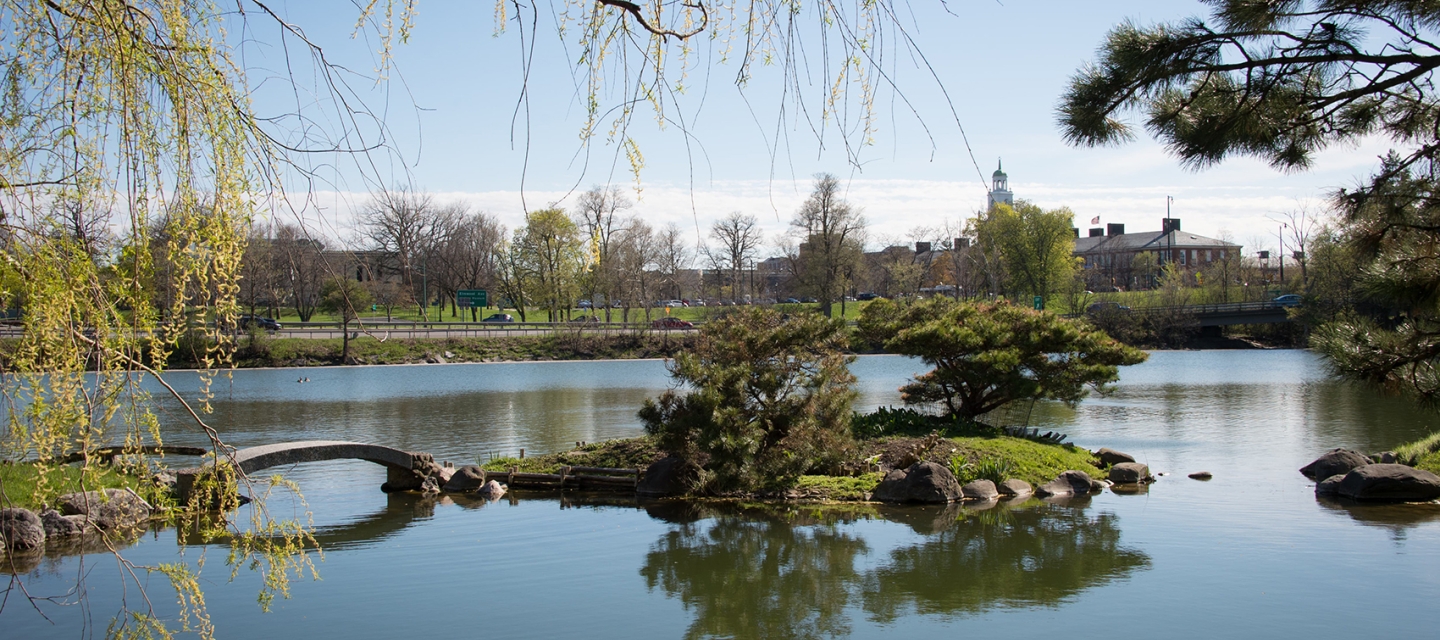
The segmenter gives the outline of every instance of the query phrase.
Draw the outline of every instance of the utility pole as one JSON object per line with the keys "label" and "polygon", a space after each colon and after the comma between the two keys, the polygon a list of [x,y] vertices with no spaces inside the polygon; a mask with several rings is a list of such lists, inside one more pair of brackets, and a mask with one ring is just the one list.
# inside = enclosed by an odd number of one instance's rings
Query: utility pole
{"label": "utility pole", "polygon": [[1279,229],[1277,231],[1277,235],[1279,242],[1279,271],[1280,283],[1282,286],[1285,284],[1284,267],[1283,230],[1288,227],[1288,224],[1282,222]]}

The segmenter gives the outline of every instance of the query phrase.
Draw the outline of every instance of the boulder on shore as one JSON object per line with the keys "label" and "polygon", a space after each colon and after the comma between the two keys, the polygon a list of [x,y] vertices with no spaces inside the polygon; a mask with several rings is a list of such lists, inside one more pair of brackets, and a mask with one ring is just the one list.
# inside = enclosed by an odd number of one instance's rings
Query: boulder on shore
{"label": "boulder on shore", "polygon": [[963,499],[968,500],[991,500],[999,497],[1000,493],[993,481],[986,479],[979,479],[964,485],[961,489]]}
{"label": "boulder on shore", "polygon": [[1317,495],[1326,495],[1331,496],[1339,494],[1339,486],[1346,476],[1345,474],[1336,474],[1317,483],[1315,487],[1315,491]]}
{"label": "boulder on shore", "polygon": [[1368,457],[1356,451],[1340,448],[1336,448],[1327,452],[1300,470],[1306,477],[1316,481],[1323,480],[1337,474],[1345,474],[1353,469],[1371,464],[1373,463]]}
{"label": "boulder on shore", "polygon": [[1151,479],[1148,466],[1142,463],[1132,462],[1123,462],[1112,466],[1109,473],[1109,480],[1116,484],[1137,484]]}
{"label": "boulder on shore", "polygon": [[54,539],[71,537],[84,533],[86,522],[86,516],[80,515],[63,515],[54,509],[48,509],[39,514],[47,539]]}
{"label": "boulder on shore", "polygon": [[694,488],[699,479],[700,468],[693,462],[677,456],[668,456],[650,464],[637,484],[636,491],[637,495],[648,497],[661,497],[685,495]]}
{"label": "boulder on shore", "polygon": [[871,496],[876,500],[888,502],[948,503],[961,499],[963,495],[959,483],[948,468],[933,462],[918,462],[903,470],[892,470],[876,487]]}
{"label": "boulder on shore", "polygon": [[3,540],[6,549],[13,551],[31,551],[43,549],[45,544],[46,534],[42,521],[37,515],[27,509],[19,508],[0,509],[0,540]]}
{"label": "boulder on shore", "polygon": [[1440,477],[1430,472],[1399,464],[1371,464],[1351,470],[1338,484],[1338,493],[1343,496],[1358,500],[1376,501],[1417,502],[1429,501],[1440,497]]}
{"label": "boulder on shore", "polygon": [[1036,489],[1036,494],[1042,497],[1051,496],[1085,495],[1093,491],[1103,490],[1104,485],[1093,479],[1086,472],[1075,470],[1067,470],[1058,475],[1055,479],[1043,485]]}
{"label": "boulder on shore", "polygon": [[1018,497],[1031,495],[1034,491],[1032,486],[1026,481],[1012,478],[1004,481],[997,486],[997,490],[1001,495],[1013,497]]}
{"label": "boulder on shore", "polygon": [[1123,463],[1131,463],[1136,461],[1133,456],[1107,448],[1102,448],[1095,452],[1094,456],[1105,466]]}
{"label": "boulder on shore", "polygon": [[149,505],[137,495],[127,490],[110,488],[100,491],[79,492],[62,495],[59,499],[60,513],[69,516],[77,515],[84,516],[101,530],[112,530],[120,528],[136,526],[148,520],[151,510]]}
{"label": "boulder on shore", "polygon": [[443,491],[447,492],[460,493],[476,491],[486,482],[485,472],[477,465],[465,465],[455,470],[453,474],[442,487]]}
{"label": "boulder on shore", "polygon": [[491,500],[496,500],[503,496],[507,489],[506,485],[502,484],[495,480],[489,480],[477,490],[477,494],[482,497]]}

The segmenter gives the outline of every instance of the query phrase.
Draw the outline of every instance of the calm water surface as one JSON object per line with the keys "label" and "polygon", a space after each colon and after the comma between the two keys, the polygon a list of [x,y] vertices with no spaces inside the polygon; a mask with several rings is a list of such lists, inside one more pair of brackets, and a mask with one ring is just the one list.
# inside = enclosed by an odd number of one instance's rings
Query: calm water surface
{"label": "calm water surface", "polygon": [[[325,550],[320,581],[295,581],[290,598],[262,615],[254,602],[259,580],[244,571],[231,583],[221,547],[185,546],[172,529],[151,533],[126,551],[127,560],[148,565],[209,556],[204,578],[210,610],[223,638],[317,637],[390,638],[423,635],[514,637],[876,637],[921,632],[1008,637],[1107,637],[1132,632],[1167,638],[1368,636],[1381,627],[1390,637],[1432,637],[1440,575],[1440,506],[1355,507],[1319,502],[1297,468],[1332,446],[1381,451],[1429,432],[1437,420],[1405,403],[1326,379],[1318,358],[1304,351],[1155,352],[1148,363],[1124,370],[1115,395],[1087,400],[1074,410],[1041,403],[1028,412],[1031,424],[1062,431],[1081,446],[1123,449],[1166,475],[1144,495],[1105,494],[1070,504],[1029,503],[986,510],[857,506],[764,510],[524,494],[495,502],[382,495],[383,469],[365,462],[314,463],[281,470],[305,489]],[[626,361],[241,371],[216,381],[213,423],[237,446],[307,438],[373,441],[462,463],[518,451],[541,452],[640,433],[635,407],[670,385],[661,361]],[[85,572],[91,609],[41,604],[50,621],[12,600],[0,614],[0,638],[73,637],[102,630],[120,598],[115,560],[98,554],[48,560],[24,578],[31,593],[60,593]],[[898,403],[896,388],[923,366],[908,358],[876,356],[857,361],[864,408]],[[159,579],[149,582],[161,612],[172,603]],[[171,409],[172,443],[185,441],[179,414]],[[1197,469],[1216,474],[1209,483],[1183,477]]]}

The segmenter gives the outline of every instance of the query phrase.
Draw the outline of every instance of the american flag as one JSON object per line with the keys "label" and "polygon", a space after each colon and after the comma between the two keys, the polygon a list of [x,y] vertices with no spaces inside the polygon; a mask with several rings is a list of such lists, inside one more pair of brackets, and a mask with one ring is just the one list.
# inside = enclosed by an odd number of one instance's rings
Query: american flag
{"label": "american flag", "polygon": [[1100,217],[1096,215],[1090,222],[1092,225],[1101,223],[1100,222]]}

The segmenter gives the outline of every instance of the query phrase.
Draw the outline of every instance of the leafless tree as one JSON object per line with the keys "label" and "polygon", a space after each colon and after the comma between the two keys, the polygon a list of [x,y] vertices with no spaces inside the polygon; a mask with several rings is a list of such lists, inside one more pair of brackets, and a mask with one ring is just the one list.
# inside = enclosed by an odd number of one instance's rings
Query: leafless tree
{"label": "leafless tree", "polygon": [[800,284],[820,301],[821,311],[827,316],[831,314],[832,304],[843,295],[845,284],[857,268],[862,258],[866,222],[859,210],[841,198],[839,180],[830,173],[817,174],[811,195],[800,208],[791,222],[791,234],[798,243],[790,256],[791,268]]}
{"label": "leafless tree", "polygon": [[[661,267],[661,239],[648,224],[637,217],[628,221],[617,236],[613,249],[613,257],[618,277],[616,283],[615,295],[622,308],[622,321],[629,322],[631,310],[638,301],[646,311],[648,321],[651,305],[647,303],[654,298],[663,277]],[[611,321],[613,303],[605,305],[606,322]]]}
{"label": "leafless tree", "polygon": [[608,188],[597,186],[581,195],[573,213],[577,223],[588,242],[591,261],[584,294],[593,301],[598,293],[600,299],[595,302],[603,303],[608,309],[622,278],[614,257],[616,236],[625,231],[625,221],[618,217],[619,213],[629,209],[633,206],[621,187],[612,186]]}
{"label": "leafless tree", "polygon": [[275,229],[273,244],[273,257],[280,271],[280,278],[288,285],[290,302],[302,322],[309,322],[319,305],[322,285],[327,278],[332,276],[331,270],[324,259],[325,242],[296,225],[282,224]]}
{"label": "leafless tree", "polygon": [[[739,302],[743,297],[744,280],[742,273],[746,267],[752,265],[763,242],[763,237],[756,218],[736,211],[712,224],[709,235],[718,245],[703,249],[711,267],[726,274],[721,286],[721,296],[732,298]],[[729,293],[725,293],[727,285]]]}
{"label": "leafless tree", "polygon": [[660,279],[659,287],[662,293],[670,297],[681,297],[682,285],[682,274],[691,268],[694,258],[694,253],[685,241],[683,232],[675,223],[669,223],[658,232],[656,239],[656,269]]}
{"label": "leafless tree", "polygon": [[416,286],[416,275],[422,264],[424,250],[434,242],[439,210],[430,195],[404,188],[379,192],[366,207],[358,213],[359,234],[373,249],[393,255],[402,284],[412,288]]}

